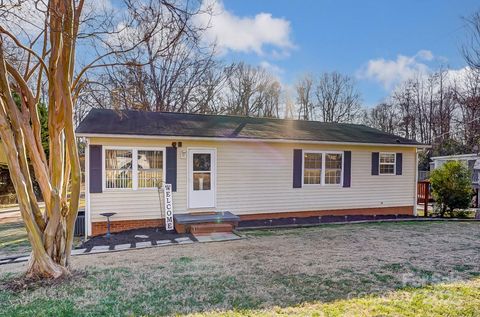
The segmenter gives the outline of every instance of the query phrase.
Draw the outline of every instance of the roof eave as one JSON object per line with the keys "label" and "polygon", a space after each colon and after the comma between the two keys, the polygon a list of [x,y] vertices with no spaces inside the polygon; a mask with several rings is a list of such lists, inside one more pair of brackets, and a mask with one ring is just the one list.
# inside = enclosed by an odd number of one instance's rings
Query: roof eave
{"label": "roof eave", "polygon": [[198,140],[221,141],[225,141],[229,142],[233,141],[242,142],[261,142],[284,143],[322,144],[345,144],[350,145],[373,146],[390,146],[399,147],[428,148],[432,145],[422,144],[382,143],[354,142],[347,142],[325,141],[306,140],[288,139],[279,139],[257,138],[247,138],[209,137],[181,136],[146,135],[122,134],[85,133],[79,132],[75,134],[79,137],[94,138],[92,137],[103,138],[124,138],[147,139],[161,139],[168,140],[172,139],[179,140]]}
{"label": "roof eave", "polygon": [[457,155],[439,156],[432,157],[429,159],[433,160],[438,159],[436,160],[447,159],[453,159],[457,158],[459,159],[466,158],[470,158],[479,157],[480,155],[480,154],[470,153],[472,154],[461,154]]}

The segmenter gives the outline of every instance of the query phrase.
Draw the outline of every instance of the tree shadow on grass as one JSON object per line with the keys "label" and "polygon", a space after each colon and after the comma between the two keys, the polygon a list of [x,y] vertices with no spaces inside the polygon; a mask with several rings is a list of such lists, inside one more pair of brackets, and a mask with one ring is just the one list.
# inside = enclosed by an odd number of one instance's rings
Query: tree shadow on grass
{"label": "tree shadow on grass", "polygon": [[28,253],[30,250],[30,246],[26,231],[22,222],[16,222],[10,223],[0,224],[0,258],[15,254]]}
{"label": "tree shadow on grass", "polygon": [[[455,305],[449,308],[449,313],[462,312],[476,302],[480,302],[480,273],[473,266],[458,266],[448,274],[418,269],[405,264],[397,263],[380,266],[367,274],[359,274],[352,270],[340,270],[331,276],[306,274],[284,274],[251,270],[248,277],[229,275],[212,276],[206,267],[195,266],[195,258],[182,257],[174,260],[168,267],[149,267],[140,271],[125,267],[106,269],[91,268],[61,282],[36,284],[35,287],[12,289],[0,288],[0,311],[9,315],[22,315],[28,312],[38,315],[81,316],[112,315],[122,316],[131,315],[163,315],[195,313],[209,315],[213,312],[227,312],[240,315],[270,315],[278,310],[285,311],[299,309],[297,313],[310,313],[320,309],[339,311],[360,304],[374,311],[381,311],[380,306],[391,306],[398,310],[406,307],[402,301],[413,302],[419,311],[445,305],[445,301],[457,300],[461,293],[463,306]],[[3,285],[15,277],[7,274],[0,281]],[[189,270],[193,264],[195,270]]]}

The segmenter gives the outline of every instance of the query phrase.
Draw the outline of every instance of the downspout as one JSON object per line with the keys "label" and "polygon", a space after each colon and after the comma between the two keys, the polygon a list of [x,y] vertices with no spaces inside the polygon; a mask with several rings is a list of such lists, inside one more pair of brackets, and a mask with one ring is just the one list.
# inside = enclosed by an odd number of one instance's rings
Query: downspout
{"label": "downspout", "polygon": [[417,193],[418,187],[417,185],[418,181],[418,148],[415,148],[415,163],[414,182],[414,198],[413,203],[414,201],[413,209],[414,207],[413,214],[416,217],[418,213],[417,208],[417,199],[418,191]]}
{"label": "downspout", "polygon": [[85,169],[84,173],[85,177],[85,182],[84,186],[85,190],[85,200],[86,198],[85,207],[85,239],[86,241],[89,236],[91,236],[91,232],[92,226],[91,227],[90,205],[90,190],[89,186],[90,182],[89,183],[90,174],[89,176],[90,170],[90,164],[89,155],[90,157],[89,148],[89,138],[86,138],[85,159],[85,165],[84,163]]}

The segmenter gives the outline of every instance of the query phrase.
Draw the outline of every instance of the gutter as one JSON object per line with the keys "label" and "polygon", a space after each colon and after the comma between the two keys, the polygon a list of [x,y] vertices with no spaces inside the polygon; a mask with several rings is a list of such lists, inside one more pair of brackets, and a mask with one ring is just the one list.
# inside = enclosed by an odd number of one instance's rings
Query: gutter
{"label": "gutter", "polygon": [[400,147],[423,148],[421,149],[431,148],[431,145],[421,144],[408,144],[396,143],[392,144],[388,143],[373,143],[351,142],[320,141],[304,140],[278,139],[248,138],[205,137],[183,136],[167,136],[147,135],[113,134],[83,133],[76,133],[77,137],[96,138],[122,138],[145,139],[168,140],[186,140],[207,141],[230,142],[252,142],[256,143],[263,142],[275,143],[314,144],[337,145],[347,145],[370,146],[383,146]]}

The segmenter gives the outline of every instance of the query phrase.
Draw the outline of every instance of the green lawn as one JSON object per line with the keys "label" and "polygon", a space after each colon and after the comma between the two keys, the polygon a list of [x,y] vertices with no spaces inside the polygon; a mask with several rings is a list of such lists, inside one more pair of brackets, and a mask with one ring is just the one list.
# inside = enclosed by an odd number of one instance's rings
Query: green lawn
{"label": "green lawn", "polygon": [[[122,316],[190,314],[204,316],[270,316],[274,315],[305,316],[480,316],[480,222],[407,222],[403,223],[328,225],[312,228],[246,232],[247,238],[239,241],[188,245],[74,257],[75,277],[69,281],[53,285],[39,285],[17,292],[0,287],[0,315],[11,316]],[[24,267],[0,266],[1,284],[5,285],[20,274]]]}
{"label": "green lawn", "polygon": [[410,316],[414,317],[421,316],[456,316],[463,317],[480,315],[480,278],[471,281],[434,285],[418,288],[408,288],[401,290],[388,292],[382,296],[374,295],[369,295],[356,298],[336,301],[330,303],[314,302],[286,308],[276,307],[271,309],[218,312],[213,311],[206,313],[196,314],[192,316]]}

